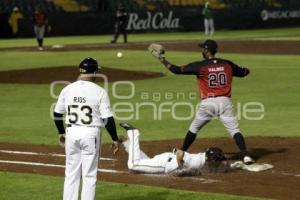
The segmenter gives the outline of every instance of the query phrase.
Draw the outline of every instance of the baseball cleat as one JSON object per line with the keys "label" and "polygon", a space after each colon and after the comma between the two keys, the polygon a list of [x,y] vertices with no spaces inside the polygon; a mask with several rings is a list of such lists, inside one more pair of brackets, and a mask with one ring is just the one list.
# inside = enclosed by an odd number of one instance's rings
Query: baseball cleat
{"label": "baseball cleat", "polygon": [[[183,158],[184,156],[184,151],[180,150],[181,149],[176,149],[176,154],[175,152],[176,156],[176,159],[179,167],[183,167],[184,162]],[[173,151],[174,153],[174,150]]]}
{"label": "baseball cleat", "polygon": [[249,156],[244,156],[243,160],[244,164],[249,165],[255,163],[254,159],[253,159]]}
{"label": "baseball cleat", "polygon": [[124,123],[120,123],[120,126],[124,128],[126,131],[131,130],[138,129],[129,124],[125,122]]}

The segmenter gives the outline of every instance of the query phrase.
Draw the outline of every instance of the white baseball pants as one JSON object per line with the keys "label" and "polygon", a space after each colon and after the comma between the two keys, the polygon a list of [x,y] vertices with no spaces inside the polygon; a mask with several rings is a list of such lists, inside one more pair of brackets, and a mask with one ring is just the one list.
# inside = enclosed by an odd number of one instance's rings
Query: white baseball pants
{"label": "white baseball pants", "polygon": [[198,133],[202,127],[203,127],[210,121],[215,118],[217,118],[222,122],[229,133],[232,137],[233,137],[235,133],[240,132],[238,121],[235,115],[234,116],[233,106],[230,98],[228,97],[216,97],[214,98],[209,98],[202,100],[199,110],[197,111],[196,116],[190,126],[189,131],[193,133]]}
{"label": "white baseball pants", "polygon": [[185,152],[183,157],[184,163],[183,168],[179,168],[177,161],[176,156],[173,152],[168,152],[157,155],[150,159],[144,152],[140,150],[139,142],[139,138],[140,134],[139,130],[135,129],[136,130],[131,130],[127,131],[128,136],[128,140],[122,144],[128,152],[128,168],[133,171],[142,173],[169,174],[178,175],[184,173],[194,172],[195,169],[200,169],[205,165],[206,159],[205,153],[192,154]]}
{"label": "white baseball pants", "polygon": [[128,151],[128,168],[136,172],[145,173],[153,173],[157,174],[162,173],[168,173],[178,168],[177,160],[176,159],[176,155],[171,152],[168,152],[157,155],[152,158],[147,157],[144,152],[143,153],[140,149],[139,139],[140,133],[138,129],[133,129],[135,130],[128,130],[127,133],[129,142]]}
{"label": "white baseball pants", "polygon": [[37,39],[43,39],[44,38],[46,26],[45,25],[39,26],[35,25],[34,27],[34,31]]}
{"label": "white baseball pants", "polygon": [[[67,129],[65,146],[66,158],[65,178],[64,187],[63,200],[78,200],[78,194],[80,182],[82,176],[82,183],[81,200],[94,200],[95,196],[95,192],[97,179],[97,175],[100,143],[99,128],[72,127]],[[83,133],[87,133],[85,137],[81,137],[85,134]]]}
{"label": "white baseball pants", "polygon": [[204,25],[205,31],[205,35],[213,35],[214,33],[214,29],[215,31],[214,26],[214,21],[211,17],[211,19],[204,19]]}

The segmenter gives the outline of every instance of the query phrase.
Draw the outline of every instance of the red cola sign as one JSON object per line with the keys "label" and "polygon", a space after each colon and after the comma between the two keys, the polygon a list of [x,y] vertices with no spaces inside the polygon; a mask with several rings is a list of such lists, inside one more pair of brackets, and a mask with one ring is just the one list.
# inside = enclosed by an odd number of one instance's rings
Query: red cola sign
{"label": "red cola sign", "polygon": [[154,13],[148,12],[147,11],[146,18],[141,16],[137,13],[130,13],[129,16],[127,28],[129,30],[153,30],[174,29],[178,29],[180,21],[179,18],[174,17],[173,12],[171,11],[167,13],[158,12]]}

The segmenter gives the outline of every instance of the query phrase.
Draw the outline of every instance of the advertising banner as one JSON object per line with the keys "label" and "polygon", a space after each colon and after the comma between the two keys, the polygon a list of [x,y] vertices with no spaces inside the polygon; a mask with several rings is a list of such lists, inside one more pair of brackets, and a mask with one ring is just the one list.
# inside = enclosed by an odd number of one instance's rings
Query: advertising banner
{"label": "advertising banner", "polygon": [[[222,10],[214,10],[213,15],[215,27],[216,30],[249,29],[270,28],[275,27],[300,26],[300,9],[288,10],[249,9],[248,10],[232,9],[224,9]],[[177,31],[202,31],[204,28],[204,21],[200,7],[196,9],[186,9],[162,11],[151,12],[147,11],[139,12],[132,12],[128,13],[128,21],[127,28],[128,32],[154,32]],[[50,36],[63,35],[79,35],[112,34],[115,29],[115,18],[114,13],[108,12],[104,12],[100,13],[97,12],[93,13],[65,13],[49,15],[49,23],[53,29],[48,33]],[[20,37],[34,37],[32,19],[25,19],[20,22]],[[1,37],[7,36],[4,31],[6,27],[1,27],[2,31]]]}

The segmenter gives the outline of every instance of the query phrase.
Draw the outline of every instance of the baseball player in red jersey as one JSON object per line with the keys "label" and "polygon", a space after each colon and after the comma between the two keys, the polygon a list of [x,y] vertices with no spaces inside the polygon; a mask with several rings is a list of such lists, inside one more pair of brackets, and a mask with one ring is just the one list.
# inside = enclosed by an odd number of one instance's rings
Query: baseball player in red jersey
{"label": "baseball player in red jersey", "polygon": [[164,58],[160,60],[171,72],[175,74],[196,75],[200,96],[202,100],[198,111],[195,118],[191,124],[188,132],[183,143],[182,150],[186,151],[195,139],[197,134],[204,125],[214,118],[218,118],[223,123],[227,130],[234,139],[240,150],[240,154],[242,159],[245,164],[250,164],[255,161],[248,155],[245,143],[244,138],[240,131],[238,121],[234,114],[231,99],[231,86],[233,77],[245,77],[250,73],[249,69],[241,67],[228,60],[217,58],[214,57],[218,49],[217,43],[213,40],[207,40],[199,44],[202,49],[202,53],[204,60],[195,62],[182,66],[173,65]]}
{"label": "baseball player in red jersey", "polygon": [[34,31],[38,44],[38,48],[39,50],[43,50],[43,41],[44,37],[48,24],[48,19],[46,15],[39,6],[37,8],[33,14],[34,27]]}

